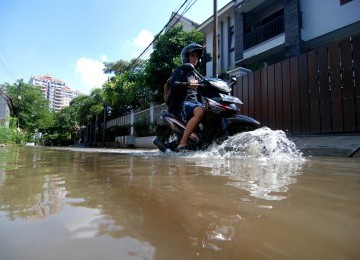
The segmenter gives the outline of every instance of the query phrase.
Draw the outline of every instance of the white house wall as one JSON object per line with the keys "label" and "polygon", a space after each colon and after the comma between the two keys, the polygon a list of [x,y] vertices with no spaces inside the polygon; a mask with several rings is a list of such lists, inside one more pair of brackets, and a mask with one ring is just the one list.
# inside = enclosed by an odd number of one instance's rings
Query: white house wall
{"label": "white house wall", "polygon": [[2,126],[9,127],[10,111],[9,107],[8,106],[7,102],[4,97],[0,96],[0,126]]}
{"label": "white house wall", "polygon": [[360,21],[360,0],[354,0],[344,5],[340,5],[340,0],[300,0],[300,8],[302,12],[302,31],[301,29],[302,40],[308,41],[354,23]]}
{"label": "white house wall", "polygon": [[271,49],[273,49],[284,44],[285,44],[285,35],[284,33],[282,34],[277,36],[257,46],[251,48],[245,51],[244,50],[243,57],[245,59],[253,57]]}
{"label": "white house wall", "polygon": [[[227,16],[219,17],[218,24],[218,34],[220,39],[220,43],[218,53],[220,57],[218,61],[218,71],[219,75],[222,71],[227,71],[235,68],[235,51],[229,52],[228,46],[229,42],[229,30],[230,26],[234,26],[234,15],[232,14],[231,16]],[[208,27],[200,31],[205,34],[205,43],[207,52],[212,56],[213,52],[213,31],[209,31]],[[206,76],[213,76],[213,61],[206,63]],[[233,37],[233,41],[235,40]]]}
{"label": "white house wall", "polygon": [[[206,44],[206,51],[212,55],[213,51],[213,33],[208,33],[210,34],[206,34],[206,40],[205,38]],[[213,75],[213,62],[211,61],[206,63],[206,76],[209,77]]]}

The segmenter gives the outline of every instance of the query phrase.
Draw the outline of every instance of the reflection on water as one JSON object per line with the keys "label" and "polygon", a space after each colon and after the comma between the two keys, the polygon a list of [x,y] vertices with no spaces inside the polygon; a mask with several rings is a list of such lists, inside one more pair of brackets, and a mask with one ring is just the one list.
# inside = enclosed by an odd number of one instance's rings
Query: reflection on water
{"label": "reflection on water", "polygon": [[296,182],[296,176],[300,174],[303,163],[303,161],[296,160],[279,163],[272,161],[261,161],[253,159],[246,160],[208,161],[204,166],[204,160],[197,165],[200,166],[210,168],[210,174],[217,176],[225,176],[229,178],[229,180],[226,184],[249,192],[249,195],[260,199],[269,200],[279,200],[287,198],[286,192],[289,190],[289,185]]}
{"label": "reflection on water", "polygon": [[[154,150],[125,150],[33,147],[0,149],[0,259],[190,259],[317,258],[357,258],[359,245],[360,190],[359,161],[335,158],[303,159],[292,145],[278,132],[262,129],[252,137],[245,135],[235,137],[233,141],[243,138],[250,143],[261,135],[270,152],[258,153],[255,148],[228,149],[224,152],[193,153],[188,155],[162,154]],[[219,151],[229,145],[225,143]]]}
{"label": "reflection on water", "polygon": [[[211,169],[211,174],[216,175],[227,176],[230,180],[227,184],[247,191],[254,197],[266,200],[280,200],[286,198],[286,193],[289,185],[296,182],[295,176],[299,175],[302,166],[305,162],[301,152],[297,149],[295,144],[287,138],[283,131],[274,131],[266,127],[251,132],[241,133],[224,142],[221,146],[213,147],[210,151],[193,154],[192,157],[207,158],[211,157],[211,160],[202,160],[198,162],[197,166],[202,166]],[[219,160],[225,158],[231,160]]]}
{"label": "reflection on water", "polygon": [[54,214],[63,208],[63,200],[67,194],[64,186],[65,182],[65,178],[46,168],[44,162],[48,160],[48,155],[45,155],[41,150],[37,149],[27,151],[29,157],[24,157],[20,148],[6,150],[4,148],[1,152],[1,161],[2,167],[0,170],[0,190],[2,195],[0,198],[1,209],[7,211],[10,219],[22,218],[25,219],[43,218],[50,214]]}

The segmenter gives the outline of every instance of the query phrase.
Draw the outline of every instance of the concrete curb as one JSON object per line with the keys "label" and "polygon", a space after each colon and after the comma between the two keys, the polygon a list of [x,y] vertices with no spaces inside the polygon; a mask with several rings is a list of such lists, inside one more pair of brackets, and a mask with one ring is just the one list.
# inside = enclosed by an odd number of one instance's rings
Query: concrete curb
{"label": "concrete curb", "polygon": [[[306,156],[328,156],[343,157],[360,158],[360,134],[338,135],[330,135],[321,134],[317,135],[313,135],[295,136],[289,135],[288,138],[295,143],[297,148]],[[137,148],[144,147],[148,148],[153,147],[152,141],[155,136],[151,137],[148,137],[141,140],[135,142]],[[148,145],[143,145],[146,143]]]}
{"label": "concrete curb", "polygon": [[303,136],[288,136],[288,138],[294,142],[299,150],[306,156],[330,156],[343,157],[360,158],[360,135],[352,135],[325,135]]}
{"label": "concrete curb", "polygon": [[[328,156],[341,157],[360,158],[360,134],[341,134],[337,135],[331,134],[320,134],[318,135],[287,135],[288,139],[294,142],[299,150],[306,156]],[[151,136],[147,137],[133,137],[131,145],[135,148],[145,148],[156,149],[152,142],[155,136]],[[119,146],[119,143],[115,142],[116,146],[112,147],[127,147],[125,143],[124,146]]]}

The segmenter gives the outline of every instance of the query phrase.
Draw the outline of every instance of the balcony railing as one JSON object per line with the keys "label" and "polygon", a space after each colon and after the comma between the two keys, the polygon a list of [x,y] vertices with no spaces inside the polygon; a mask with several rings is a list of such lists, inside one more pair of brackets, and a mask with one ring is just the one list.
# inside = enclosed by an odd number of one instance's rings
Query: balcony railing
{"label": "balcony railing", "polygon": [[248,49],[272,38],[283,33],[284,33],[284,16],[282,15],[267,23],[257,28],[244,36],[244,50]]}

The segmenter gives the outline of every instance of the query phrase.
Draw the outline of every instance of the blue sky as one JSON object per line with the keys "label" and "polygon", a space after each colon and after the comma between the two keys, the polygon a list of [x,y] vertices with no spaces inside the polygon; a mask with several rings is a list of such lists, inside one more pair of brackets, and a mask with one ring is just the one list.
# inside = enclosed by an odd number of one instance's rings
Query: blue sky
{"label": "blue sky", "polygon": [[[178,9],[185,0],[156,0],[152,1],[142,0],[60,0],[0,0],[0,84],[7,82],[14,83],[19,79],[23,79],[27,83],[31,76],[42,75],[48,75],[63,80],[74,90],[78,90],[87,95],[93,87],[100,87],[108,77],[102,73],[103,61],[129,60],[138,56],[148,45],[156,34],[162,29],[169,19],[172,12]],[[192,0],[195,4],[184,14],[188,18],[201,23],[211,16],[213,12],[213,0]],[[218,10],[231,1],[229,0],[218,0]]]}

